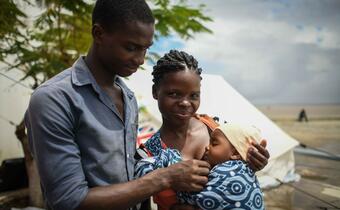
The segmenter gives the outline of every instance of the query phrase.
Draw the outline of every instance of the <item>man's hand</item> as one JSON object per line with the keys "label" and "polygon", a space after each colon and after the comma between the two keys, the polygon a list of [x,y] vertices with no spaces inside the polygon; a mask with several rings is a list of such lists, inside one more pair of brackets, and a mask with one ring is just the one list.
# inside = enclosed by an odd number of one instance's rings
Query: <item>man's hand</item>
{"label": "man's hand", "polygon": [[266,149],[267,141],[263,139],[259,145],[255,140],[251,141],[252,145],[257,149],[255,149],[251,147],[248,149],[247,156],[247,161],[249,164],[250,168],[256,172],[257,171],[261,170],[268,164],[268,160],[270,157],[268,150]]}
{"label": "man's hand", "polygon": [[210,164],[208,162],[199,160],[188,160],[186,161],[182,161],[173,165],[172,165],[167,168],[168,172],[169,180],[170,187],[177,191],[197,192],[202,190],[205,185],[208,181],[207,177],[209,173],[210,168]]}

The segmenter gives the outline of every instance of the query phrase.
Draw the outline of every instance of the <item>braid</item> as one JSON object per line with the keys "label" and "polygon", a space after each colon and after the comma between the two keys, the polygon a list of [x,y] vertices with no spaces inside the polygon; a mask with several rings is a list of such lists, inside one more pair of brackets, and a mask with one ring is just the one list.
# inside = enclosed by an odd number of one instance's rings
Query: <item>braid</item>
{"label": "braid", "polygon": [[153,73],[152,71],[154,85],[158,86],[158,85],[163,77],[167,73],[184,70],[187,69],[194,71],[199,75],[201,74],[202,70],[201,68],[198,68],[198,61],[192,56],[186,53],[186,52],[174,50],[170,50],[170,52],[165,54],[163,57],[158,60],[156,65],[153,68]]}

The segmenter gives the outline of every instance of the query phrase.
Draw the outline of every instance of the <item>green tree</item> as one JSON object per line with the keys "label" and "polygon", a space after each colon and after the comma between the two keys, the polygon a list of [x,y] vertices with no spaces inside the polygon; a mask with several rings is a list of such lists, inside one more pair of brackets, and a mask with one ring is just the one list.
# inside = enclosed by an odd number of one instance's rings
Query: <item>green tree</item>
{"label": "green tree", "polygon": [[[2,11],[0,14],[0,63],[5,64],[7,70],[17,69],[23,72],[25,76],[20,80],[33,79],[32,89],[36,88],[43,82],[72,65],[75,60],[82,54],[86,53],[91,43],[91,13],[95,0],[79,0],[75,1],[65,0],[38,0],[34,1],[24,0],[0,0],[0,7]],[[203,24],[212,20],[211,18],[203,14],[205,5],[189,6],[187,0],[179,0],[175,2],[168,0],[148,0],[153,11],[156,21],[156,27],[155,40],[168,35],[176,34],[185,39],[193,38],[196,33],[203,32],[212,32]],[[23,145],[29,178],[30,204],[36,206],[41,206],[42,204],[39,182],[35,164],[30,154],[27,144],[27,137],[25,133],[25,128],[23,122],[17,126],[16,135]],[[38,15],[30,16],[23,11],[29,8],[36,8]],[[147,58],[151,60],[159,58],[156,52],[149,52]]]}

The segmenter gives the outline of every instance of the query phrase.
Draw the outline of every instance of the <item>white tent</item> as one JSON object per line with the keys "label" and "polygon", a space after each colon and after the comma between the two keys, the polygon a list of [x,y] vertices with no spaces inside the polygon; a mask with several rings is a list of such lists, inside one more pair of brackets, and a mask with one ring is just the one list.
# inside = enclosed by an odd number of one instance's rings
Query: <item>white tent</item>
{"label": "white tent", "polygon": [[[26,109],[28,105],[29,98],[32,91],[28,88],[25,87],[10,80],[9,78],[13,78],[18,80],[24,76],[20,71],[0,71],[1,75],[0,76],[0,96],[1,100],[0,107],[0,166],[4,159],[23,157],[23,150],[21,144],[15,135],[15,125],[19,124],[23,118]],[[28,82],[24,81],[20,83],[28,86]],[[0,66],[0,69],[4,67]]]}
{"label": "white tent", "polygon": [[[197,113],[204,113],[213,116],[217,116],[228,122],[234,122],[254,125],[260,129],[264,138],[269,142],[267,147],[271,156],[269,163],[262,171],[257,174],[261,183],[262,187],[277,185],[279,181],[284,182],[295,180],[300,176],[294,174],[295,163],[294,160],[293,148],[298,145],[298,141],[289,136],[248,101],[234,89],[220,76],[203,74],[201,90],[201,105]],[[152,97],[151,91],[152,81],[150,71],[147,70],[143,71],[139,71],[128,79],[126,82],[131,89],[135,92],[139,106],[146,107],[147,112],[152,116],[152,120],[160,125],[161,117],[156,102]]]}

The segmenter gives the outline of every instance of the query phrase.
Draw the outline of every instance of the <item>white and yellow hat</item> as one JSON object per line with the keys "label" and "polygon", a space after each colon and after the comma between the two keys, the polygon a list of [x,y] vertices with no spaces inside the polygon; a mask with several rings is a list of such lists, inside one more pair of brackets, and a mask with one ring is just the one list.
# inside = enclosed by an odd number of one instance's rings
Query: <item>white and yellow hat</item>
{"label": "white and yellow hat", "polygon": [[238,152],[241,156],[243,160],[246,160],[247,152],[251,144],[251,139],[252,139],[259,143],[262,139],[260,130],[254,126],[245,125],[233,123],[225,123],[216,128],[217,129],[221,130]]}

